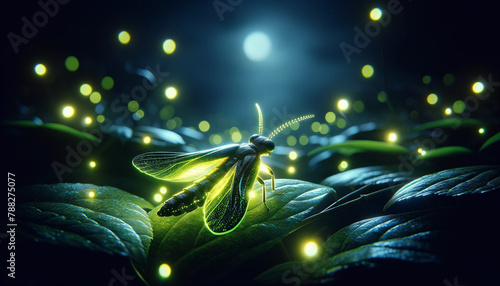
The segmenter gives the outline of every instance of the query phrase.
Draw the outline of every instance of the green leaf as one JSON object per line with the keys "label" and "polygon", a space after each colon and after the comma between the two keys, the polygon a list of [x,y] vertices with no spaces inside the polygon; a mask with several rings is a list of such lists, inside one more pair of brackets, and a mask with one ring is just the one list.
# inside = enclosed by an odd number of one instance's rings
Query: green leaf
{"label": "green leaf", "polygon": [[[437,285],[436,281],[441,282],[450,268],[457,272],[466,263],[465,269],[473,273],[487,262],[478,267],[472,266],[468,261],[478,261],[486,249],[498,250],[493,242],[495,238],[487,239],[480,238],[475,232],[484,229],[484,224],[477,225],[483,214],[479,212],[471,212],[463,213],[453,209],[436,209],[376,217],[359,221],[344,228],[334,234],[324,243],[316,257],[309,260],[288,262],[276,266],[264,272],[255,279],[258,285],[269,284],[322,285],[335,282],[331,285]],[[466,245],[476,245],[472,250],[468,251]],[[485,244],[477,245],[478,240]]]}
{"label": "green leaf", "polygon": [[467,118],[469,119],[450,118],[446,118],[448,119],[444,119],[425,123],[413,129],[413,132],[418,132],[431,129],[442,128],[451,128],[456,129],[462,127],[475,127],[479,128],[480,127],[485,126],[485,123],[479,120]]}
{"label": "green leaf", "polygon": [[500,132],[497,133],[491,137],[480,147],[480,151],[497,142],[500,141]]}
{"label": "green leaf", "polygon": [[[88,184],[65,184],[36,185],[25,188],[18,192],[18,198],[20,202],[16,211],[16,219],[24,238],[32,241],[77,247],[100,251],[111,254],[118,254],[129,257],[138,262],[144,262],[152,237],[152,230],[149,218],[145,210],[153,207],[150,203],[140,198],[113,187],[99,186]],[[88,193],[94,193],[93,198]]]}
{"label": "green leaf", "polygon": [[[465,167],[446,170],[436,173],[424,176],[414,180],[404,186],[396,192],[383,209],[386,210],[392,207],[410,199],[419,198],[425,199],[427,197],[432,196],[455,197],[466,195],[476,195],[485,193],[500,189],[500,168],[493,166],[475,166],[473,167]],[[426,200],[425,204],[431,204],[431,200]]]}
{"label": "green leaf", "polygon": [[262,203],[261,198],[261,188],[259,184],[255,184],[254,188],[255,196],[250,200],[247,213],[240,225],[233,231],[225,235],[217,236],[212,234],[204,224],[203,211],[201,207],[189,213],[176,217],[158,217],[156,213],[159,206],[149,213],[153,227],[154,236],[148,258],[148,273],[144,276],[149,277],[150,282],[159,282],[158,267],[165,262],[172,267],[172,276],[169,280],[179,281],[198,280],[221,277],[235,270],[243,262],[257,255],[262,254],[297,227],[303,219],[321,210],[319,203],[328,204],[336,199],[335,191],[324,186],[297,180],[276,180],[276,191],[271,191],[269,181],[266,182],[268,211]]}
{"label": "green leaf", "polygon": [[30,121],[11,121],[4,123],[5,125],[17,128],[38,131],[42,131],[51,133],[55,136],[68,135],[75,138],[79,140],[88,140],[96,142],[100,142],[100,139],[88,133],[80,131],[66,125],[61,124],[57,123],[48,123],[38,124],[34,122]]}
{"label": "green leaf", "polygon": [[417,157],[413,160],[413,164],[424,160],[438,159],[442,158],[462,155],[466,155],[474,153],[475,152],[470,149],[462,146],[445,146],[447,147],[443,147],[432,149],[427,151],[422,155]]}
{"label": "green leaf", "polygon": [[405,155],[410,154],[408,150],[402,146],[392,143],[378,141],[366,140],[352,140],[341,143],[332,145],[324,146],[314,149],[307,154],[310,155],[324,151],[331,150],[335,150],[340,153],[344,155],[349,156],[357,153],[372,152],[395,155]]}

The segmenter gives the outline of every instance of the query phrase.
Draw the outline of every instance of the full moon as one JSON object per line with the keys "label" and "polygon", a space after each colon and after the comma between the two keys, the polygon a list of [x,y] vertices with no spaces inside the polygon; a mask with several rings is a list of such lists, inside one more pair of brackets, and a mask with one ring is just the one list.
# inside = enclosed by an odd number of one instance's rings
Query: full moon
{"label": "full moon", "polygon": [[243,48],[246,55],[250,60],[255,61],[261,61],[268,57],[271,50],[271,42],[268,36],[261,32],[254,32],[245,37]]}

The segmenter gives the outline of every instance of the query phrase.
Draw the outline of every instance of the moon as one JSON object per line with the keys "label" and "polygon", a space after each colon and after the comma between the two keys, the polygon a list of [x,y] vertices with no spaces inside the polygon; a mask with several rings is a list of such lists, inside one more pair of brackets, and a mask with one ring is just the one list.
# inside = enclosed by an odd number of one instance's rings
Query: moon
{"label": "moon", "polygon": [[243,48],[246,56],[252,61],[261,61],[267,58],[271,51],[271,42],[269,38],[265,33],[259,32],[253,32],[246,37],[244,41]]}

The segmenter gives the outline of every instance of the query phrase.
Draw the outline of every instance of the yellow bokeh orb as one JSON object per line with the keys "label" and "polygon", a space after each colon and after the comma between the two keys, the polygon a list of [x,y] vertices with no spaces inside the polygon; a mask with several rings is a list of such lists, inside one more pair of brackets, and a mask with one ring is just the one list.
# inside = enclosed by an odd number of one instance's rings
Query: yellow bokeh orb
{"label": "yellow bokeh orb", "polygon": [[382,15],[382,10],[378,8],[375,8],[370,11],[370,19],[376,21],[380,19]]}
{"label": "yellow bokeh orb", "polygon": [[80,86],[80,93],[85,96],[89,96],[92,92],[92,86],[89,84],[85,83]]}
{"label": "yellow bokeh orb", "polygon": [[73,107],[71,106],[65,106],[62,110],[62,115],[66,118],[71,118],[75,113],[75,111]]}
{"label": "yellow bokeh orb", "polygon": [[163,43],[163,49],[165,53],[169,55],[173,53],[174,52],[176,48],[176,44],[174,40],[170,39],[166,39]]}
{"label": "yellow bokeh orb", "polygon": [[155,194],[154,196],[154,200],[157,202],[161,202],[163,198],[161,194]]}
{"label": "yellow bokeh orb", "polygon": [[387,141],[392,143],[396,142],[398,138],[397,133],[393,132],[389,132],[387,136]]}
{"label": "yellow bokeh orb", "polygon": [[427,96],[427,100],[428,104],[433,105],[437,103],[438,101],[438,96],[436,94],[432,93]]}
{"label": "yellow bokeh orb", "polygon": [[317,243],[313,241],[310,241],[305,244],[303,249],[304,253],[307,257],[313,257],[317,255],[319,250],[318,244]]}
{"label": "yellow bokeh orb", "polygon": [[168,278],[171,274],[172,271],[170,266],[168,264],[164,263],[159,266],[159,275],[163,278]]}
{"label": "yellow bokeh orb", "polygon": [[47,70],[45,66],[46,65],[40,64],[36,64],[38,65],[35,65],[34,69],[36,74],[40,76],[42,76],[46,74]]}
{"label": "yellow bokeh orb", "polygon": [[339,171],[343,171],[347,169],[348,167],[348,162],[346,161],[341,161],[338,166]]}
{"label": "yellow bokeh orb", "polygon": [[338,109],[342,111],[346,111],[349,107],[349,101],[346,99],[340,99],[337,103],[337,105]]}
{"label": "yellow bokeh orb", "polygon": [[121,31],[118,35],[118,39],[120,43],[125,45],[129,43],[131,38],[130,34],[126,31]]}
{"label": "yellow bokeh orb", "polygon": [[200,122],[198,126],[200,130],[200,131],[205,132],[206,132],[210,129],[210,125],[208,121],[203,120],[203,121]]}
{"label": "yellow bokeh orb", "polygon": [[370,65],[367,65],[363,66],[361,71],[363,76],[363,77],[367,78],[371,78],[373,76],[374,72],[374,70],[372,66]]}
{"label": "yellow bokeh orb", "polygon": [[477,94],[477,93],[481,93],[484,89],[484,84],[481,82],[475,82],[472,86],[472,91]]}
{"label": "yellow bokeh orb", "polygon": [[168,99],[174,99],[177,95],[178,93],[176,88],[172,87],[167,87],[165,90],[165,94]]}

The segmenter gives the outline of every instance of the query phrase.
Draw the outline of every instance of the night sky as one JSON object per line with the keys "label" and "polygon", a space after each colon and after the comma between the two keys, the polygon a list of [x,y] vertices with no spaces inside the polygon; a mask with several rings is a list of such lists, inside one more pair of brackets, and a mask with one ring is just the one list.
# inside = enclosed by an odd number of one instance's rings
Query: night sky
{"label": "night sky", "polygon": [[[4,36],[4,96],[8,97],[3,106],[8,117],[17,117],[21,106],[29,107],[32,113],[45,121],[57,121],[56,112],[62,102],[78,95],[78,87],[81,81],[96,81],[106,75],[112,76],[116,82],[113,92],[105,95],[109,102],[120,93],[126,92],[143,79],[130,70],[159,65],[161,70],[170,74],[165,81],[178,86],[179,95],[175,104],[183,108],[178,112],[188,126],[199,122],[199,114],[223,113],[246,129],[245,116],[254,115],[253,104],[258,101],[268,115],[273,108],[281,109],[285,106],[296,114],[315,112],[322,113],[333,107],[336,96],[344,94],[369,102],[374,93],[383,90],[390,92],[406,92],[408,97],[416,97],[430,87],[422,85],[421,76],[431,75],[433,88],[442,89],[442,76],[451,72],[455,78],[454,84],[441,94],[468,88],[478,75],[497,74],[499,58],[495,41],[499,25],[489,1],[457,1],[442,3],[427,1],[401,1],[399,5],[400,13],[392,16],[387,26],[382,28],[360,52],[351,55],[352,61],[348,64],[339,45],[343,42],[353,45],[357,27],[364,31],[371,8],[387,9],[387,1],[357,1],[353,3],[341,3],[337,1],[286,1],[234,1],[230,10],[217,10],[213,1],[133,1],[129,3],[106,1],[68,1],[67,5],[58,4],[58,12],[25,44],[19,44],[17,55],[8,39]],[[11,2],[3,5],[4,34],[13,33],[22,36],[22,17],[32,18],[42,8],[35,1]],[[267,32],[272,44],[272,52],[266,60],[252,63],[245,55],[242,46],[245,36],[254,31]],[[42,61],[50,70],[50,83],[42,82],[33,74],[33,65]],[[76,56],[80,63],[79,71],[72,73],[64,70],[64,59],[71,55]],[[160,47],[167,37],[176,40],[177,48],[173,55],[166,55]],[[159,88],[148,95],[147,101],[157,105],[165,103],[163,89]],[[360,69],[365,63],[374,66],[375,75],[369,82],[361,76]],[[128,45],[121,45],[117,40],[117,35],[122,29],[130,32],[132,39]],[[395,104],[402,99],[394,97]]]}

